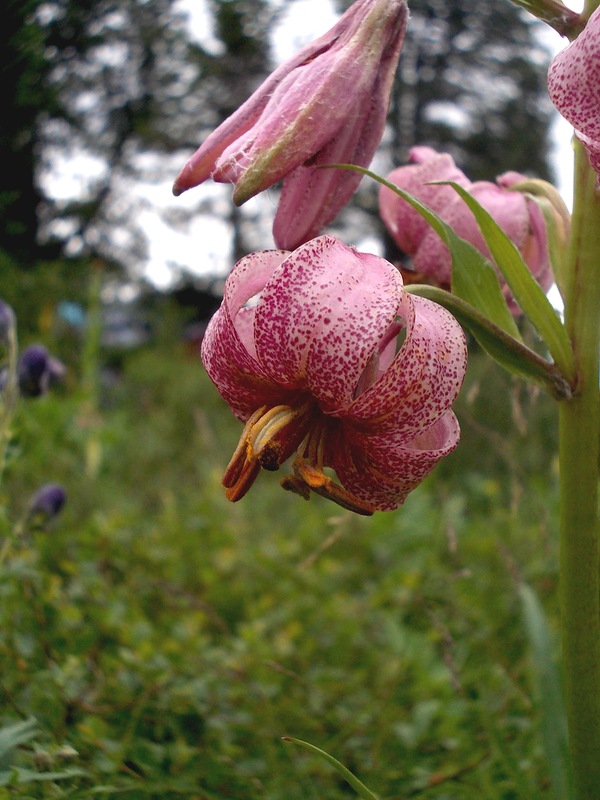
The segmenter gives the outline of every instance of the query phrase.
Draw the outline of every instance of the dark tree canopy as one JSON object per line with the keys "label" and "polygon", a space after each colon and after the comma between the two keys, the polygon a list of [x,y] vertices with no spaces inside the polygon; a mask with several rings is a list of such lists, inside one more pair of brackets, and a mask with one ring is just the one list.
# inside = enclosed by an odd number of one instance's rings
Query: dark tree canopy
{"label": "dark tree canopy", "polygon": [[546,179],[550,178],[548,130],[553,109],[546,90],[546,75],[549,57],[538,36],[540,24],[511,3],[468,0],[411,0],[411,19],[395,87],[392,121],[395,133],[393,148],[399,161],[403,159],[409,147],[416,143],[426,143],[438,149],[449,149],[471,179],[489,179],[509,169],[532,174]]}

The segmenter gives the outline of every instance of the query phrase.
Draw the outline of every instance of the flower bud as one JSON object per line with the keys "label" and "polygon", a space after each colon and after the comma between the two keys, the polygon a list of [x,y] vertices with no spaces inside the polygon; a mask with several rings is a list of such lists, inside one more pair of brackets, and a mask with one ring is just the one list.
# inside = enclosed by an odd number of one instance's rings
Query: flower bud
{"label": "flower bud", "polygon": [[278,248],[292,249],[313,237],[332,221],[357,188],[362,176],[353,171],[318,169],[324,165],[343,162],[367,167],[383,135],[391,88],[407,24],[408,12],[406,0],[356,0],[333,28],[279,67],[238,110],[213,132],[185,165],[175,181],[173,192],[178,195],[212,177],[215,181],[234,183],[234,202],[239,205],[280,180],[284,181],[281,201],[274,225],[274,237]]}
{"label": "flower bud", "polygon": [[[535,278],[546,292],[552,284],[545,216],[536,199],[521,187],[530,186],[525,176],[511,171],[498,177],[496,183],[481,181],[473,183],[456,166],[449,154],[439,154],[427,147],[412,148],[409,157],[409,165],[396,169],[388,176],[388,180],[414,196],[426,205],[454,230],[457,235],[469,242],[492,261],[491,255],[474,215],[452,186],[432,184],[436,181],[452,181],[464,187],[489,213],[516,246]],[[449,289],[451,282],[452,260],[449,248],[413,207],[387,187],[380,189],[380,213],[387,228],[401,250],[411,258],[414,271],[436,285]],[[514,314],[519,312],[506,285],[503,290]],[[566,224],[565,217],[559,214],[561,220]]]}

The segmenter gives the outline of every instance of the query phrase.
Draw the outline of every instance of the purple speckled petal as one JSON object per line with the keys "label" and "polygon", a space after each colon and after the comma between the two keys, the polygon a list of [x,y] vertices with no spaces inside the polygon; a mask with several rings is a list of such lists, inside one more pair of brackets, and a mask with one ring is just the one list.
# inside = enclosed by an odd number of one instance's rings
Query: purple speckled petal
{"label": "purple speckled petal", "polygon": [[255,311],[255,307],[243,308],[247,301],[261,291],[265,284],[288,254],[281,251],[261,251],[242,258],[234,267],[226,283],[223,304],[210,321],[202,342],[201,356],[207,372],[222,396],[239,419],[245,420],[262,404],[275,405],[286,401],[290,393],[281,390],[269,377],[255,358],[252,324]]}
{"label": "purple speckled petal", "polygon": [[548,76],[548,87],[551,98],[562,115],[580,132],[595,141],[600,140],[600,7],[594,11],[581,34],[567,47],[556,55],[550,66]]}
{"label": "purple speckled petal", "polygon": [[424,479],[440,460],[454,450],[458,443],[460,434],[458,422],[452,411],[447,411],[437,422],[424,433],[413,439],[407,439],[398,431],[372,435],[368,430],[351,430],[349,426],[342,426],[330,452],[329,463],[335,470],[342,485],[360,499],[381,510],[391,510],[400,506],[412,490]]}
{"label": "purple speckled petal", "polygon": [[575,129],[578,136],[587,150],[593,167],[600,174],[600,8],[597,8],[590,17],[582,33],[567,47],[555,56],[550,66],[548,74],[548,88],[551,99],[561,114]]}
{"label": "purple speckled petal", "polygon": [[459,324],[450,313],[440,306],[426,299],[404,294],[400,313],[406,324],[406,338],[396,357],[382,376],[339,415],[374,433],[396,432],[395,434],[411,438],[419,435],[432,426],[453,403],[460,389],[465,375],[467,354],[464,334]]}
{"label": "purple speckled petal", "polygon": [[275,279],[265,287],[256,310],[255,337],[257,357],[266,372],[275,380],[289,386],[304,386],[310,389],[323,410],[334,410],[351,403],[360,376],[396,314],[402,293],[402,280],[396,269],[384,259],[360,253],[346,246],[336,237],[325,235],[302,245],[282,263]]}

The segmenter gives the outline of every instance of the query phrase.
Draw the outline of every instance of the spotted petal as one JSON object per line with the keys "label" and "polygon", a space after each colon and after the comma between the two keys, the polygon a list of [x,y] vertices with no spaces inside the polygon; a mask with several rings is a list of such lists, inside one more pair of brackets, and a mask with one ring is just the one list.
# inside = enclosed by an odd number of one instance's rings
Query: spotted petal
{"label": "spotted petal", "polygon": [[578,136],[587,150],[593,167],[600,174],[600,8],[597,8],[590,17],[582,33],[567,47],[555,56],[550,66],[548,76],[548,88],[551,99],[561,114],[575,129]]}
{"label": "spotted petal", "polygon": [[255,323],[255,340],[257,357],[266,373],[286,385],[309,389],[323,410],[333,410],[345,406],[352,401],[360,377],[397,312],[402,292],[402,281],[398,272],[384,259],[360,253],[346,246],[335,237],[326,235],[313,240],[300,247],[284,260],[277,272],[277,278],[266,285],[256,310]]}
{"label": "spotted petal", "polygon": [[447,411],[438,421],[425,432],[411,440],[407,440],[398,429],[381,434],[373,434],[367,430],[351,430],[347,424],[342,429],[332,449],[330,464],[335,470],[343,486],[361,500],[380,510],[391,510],[400,506],[412,490],[417,487],[442,458],[454,450],[458,443],[460,432],[458,422],[452,411]]}
{"label": "spotted petal", "polygon": [[261,290],[287,255],[285,251],[261,251],[242,258],[234,267],[226,283],[222,305],[210,322],[203,340],[201,354],[207,372],[238,419],[245,420],[262,404],[276,405],[286,400],[285,395],[255,358],[253,327],[255,307],[246,307],[246,303]]}
{"label": "spotted petal", "polygon": [[400,310],[406,325],[406,338],[394,360],[380,378],[344,410],[344,417],[365,430],[367,426],[377,433],[394,431],[397,435],[410,438],[418,435],[433,425],[455,400],[464,379],[467,355],[464,333],[452,315],[440,306],[424,298],[404,294]]}

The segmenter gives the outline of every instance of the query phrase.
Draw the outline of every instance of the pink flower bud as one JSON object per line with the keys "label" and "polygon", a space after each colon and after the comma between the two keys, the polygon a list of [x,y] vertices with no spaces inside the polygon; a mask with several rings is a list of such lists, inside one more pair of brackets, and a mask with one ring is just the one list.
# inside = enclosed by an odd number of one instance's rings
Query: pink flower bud
{"label": "pink flower bud", "polygon": [[551,99],[563,117],[573,126],[578,137],[586,149],[592,166],[600,177],[600,8],[597,8],[590,17],[582,33],[567,47],[555,56],[550,66],[548,76],[548,88]]}
{"label": "pink flower bud", "polygon": [[239,205],[280,180],[284,181],[282,200],[274,225],[274,235],[278,247],[292,248],[311,238],[333,219],[355,190],[362,176],[350,171],[317,169],[319,165],[340,162],[368,166],[383,134],[391,87],[403,40],[408,13],[405,0],[357,0],[332,29],[278,68],[240,108],[212,133],[186,164],[173,185],[176,196],[211,177],[218,182],[230,182],[235,185],[234,202]]}
{"label": "pink flower bud", "polygon": [[[553,281],[546,241],[546,229],[543,216],[534,199],[512,187],[528,179],[518,173],[510,172],[498,177],[496,184],[483,181],[472,183],[456,166],[450,155],[437,153],[429,147],[412,148],[409,157],[409,165],[394,170],[388,177],[389,181],[412,194],[430,208],[460,236],[476,247],[488,258],[492,260],[483,236],[471,211],[452,187],[426,183],[438,181],[453,181],[464,187],[491,215],[520,251],[525,261],[544,290],[549,289]],[[411,258],[414,271],[436,285],[448,288],[451,282],[452,259],[448,248],[439,236],[413,208],[388,188],[382,187],[380,191],[380,213],[387,228],[401,250]],[[505,293],[512,304],[513,311],[517,311],[506,286]]]}

